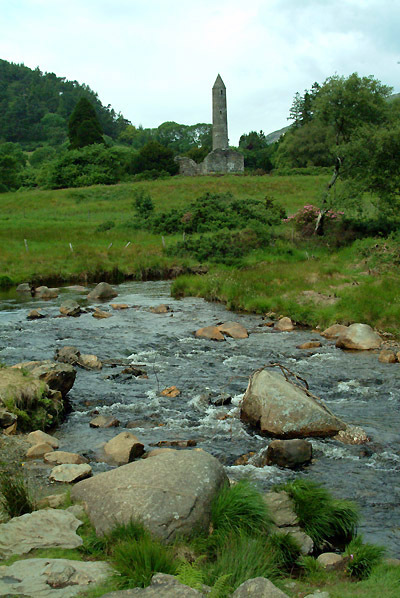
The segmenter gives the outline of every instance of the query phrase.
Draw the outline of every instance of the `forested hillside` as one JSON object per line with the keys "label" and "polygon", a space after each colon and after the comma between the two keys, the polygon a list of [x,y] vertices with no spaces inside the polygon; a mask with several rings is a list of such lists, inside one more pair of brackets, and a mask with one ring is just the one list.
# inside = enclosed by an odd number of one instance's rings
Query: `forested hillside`
{"label": "forested hillside", "polygon": [[80,97],[86,97],[95,108],[99,120],[104,134],[114,139],[124,130],[129,123],[121,114],[117,114],[111,106],[103,106],[97,94],[87,85],[67,80],[52,73],[42,73],[39,68],[33,70],[21,64],[15,64],[0,59],[0,141],[22,143],[28,150],[44,144],[58,145],[67,140],[67,122]]}

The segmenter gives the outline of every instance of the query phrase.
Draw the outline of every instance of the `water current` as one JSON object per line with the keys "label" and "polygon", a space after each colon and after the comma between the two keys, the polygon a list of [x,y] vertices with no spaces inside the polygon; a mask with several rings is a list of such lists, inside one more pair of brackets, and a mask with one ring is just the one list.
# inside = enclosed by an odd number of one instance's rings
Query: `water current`
{"label": "water current", "polygon": [[[384,545],[390,554],[400,557],[400,509],[399,364],[380,364],[377,355],[369,352],[345,353],[312,331],[297,330],[289,333],[276,333],[264,325],[261,316],[230,313],[220,304],[207,302],[199,298],[171,299],[168,282],[130,282],[119,285],[117,302],[128,303],[130,309],[113,312],[107,304],[99,307],[112,311],[112,317],[100,321],[87,312],[76,318],[59,317],[59,305],[67,298],[76,299],[84,308],[87,304],[85,295],[63,288],[58,298],[48,302],[39,299],[19,296],[15,291],[0,294],[0,360],[8,365],[27,360],[53,359],[55,349],[68,345],[76,346],[82,353],[96,354],[101,360],[124,361],[145,366],[148,379],[120,374],[124,366],[105,366],[100,372],[78,369],[76,381],[69,395],[72,411],[56,433],[63,450],[94,456],[100,445],[124,429],[128,422],[135,422],[134,432],[149,450],[159,441],[195,440],[198,446],[210,452],[223,463],[231,479],[250,478],[263,490],[270,489],[272,485],[301,475],[322,482],[335,496],[356,500],[361,507],[363,518],[360,530],[366,540]],[[312,393],[320,396],[334,413],[349,423],[362,426],[372,440],[366,447],[344,445],[332,439],[312,439],[314,462],[298,473],[272,466],[235,465],[236,459],[245,453],[262,451],[270,442],[239,421],[239,404],[253,370],[272,362],[279,362],[307,380]],[[218,342],[195,338],[192,332],[201,327],[232,320],[240,322],[250,331],[249,339]],[[89,426],[93,411],[118,418],[122,424],[119,429],[94,429]],[[206,396],[227,393],[233,398],[230,405],[217,407],[210,404]],[[311,339],[322,340],[322,346],[312,352],[298,349],[297,345]],[[182,392],[177,398],[160,396],[160,390],[175,384]],[[29,321],[26,316],[30,310],[39,307],[48,315],[44,319]],[[148,308],[166,302],[173,312],[165,314],[153,314]],[[92,463],[95,472],[109,468],[105,463]]]}

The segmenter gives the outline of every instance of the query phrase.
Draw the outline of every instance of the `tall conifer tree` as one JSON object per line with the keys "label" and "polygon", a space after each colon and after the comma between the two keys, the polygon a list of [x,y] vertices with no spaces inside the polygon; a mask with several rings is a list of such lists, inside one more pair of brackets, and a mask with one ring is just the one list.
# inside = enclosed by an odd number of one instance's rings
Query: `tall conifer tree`
{"label": "tall conifer tree", "polygon": [[75,106],[68,123],[68,135],[70,142],[70,148],[73,149],[81,148],[92,144],[103,143],[103,134],[99,120],[91,103],[86,98],[82,97]]}

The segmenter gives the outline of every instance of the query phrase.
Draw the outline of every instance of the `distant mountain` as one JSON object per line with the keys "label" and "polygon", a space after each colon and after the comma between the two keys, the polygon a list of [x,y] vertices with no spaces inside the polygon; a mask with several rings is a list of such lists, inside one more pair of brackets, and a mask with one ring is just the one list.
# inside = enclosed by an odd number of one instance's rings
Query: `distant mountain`
{"label": "distant mountain", "polygon": [[121,114],[117,114],[110,106],[103,106],[97,95],[89,86],[57,76],[53,73],[42,73],[38,67],[34,71],[22,64],[11,63],[0,59],[0,141],[18,142],[27,147],[34,147],[43,143],[50,143],[56,145],[63,142],[66,138],[68,120],[76,104],[81,97],[86,97],[93,105],[105,134],[115,139],[128,123]]}
{"label": "distant mountain", "polygon": [[270,144],[274,143],[290,128],[289,124],[288,126],[282,128],[276,131],[272,132],[267,135],[266,136],[267,143]]}

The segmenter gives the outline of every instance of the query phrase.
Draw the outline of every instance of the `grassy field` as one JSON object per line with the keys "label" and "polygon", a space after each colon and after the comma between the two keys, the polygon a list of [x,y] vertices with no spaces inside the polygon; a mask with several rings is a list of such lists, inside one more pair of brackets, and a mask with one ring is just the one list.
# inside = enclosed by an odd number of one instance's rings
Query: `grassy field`
{"label": "grassy field", "polygon": [[[128,277],[139,279],[168,277],[177,267],[189,269],[199,264],[192,256],[174,257],[165,254],[162,235],[139,230],[132,225],[135,193],[139,188],[149,192],[157,211],[182,208],[205,193],[223,193],[229,191],[238,199],[269,197],[281,203],[290,215],[309,202],[318,205],[328,178],[324,176],[240,176],[229,175],[217,177],[176,177],[162,180],[56,191],[25,191],[0,195],[0,284],[52,282],[119,280]],[[205,276],[183,275],[173,283],[172,292],[177,297],[191,294],[222,301],[231,309],[264,313],[270,311],[289,316],[303,324],[325,326],[338,321],[346,323],[361,321],[396,334],[400,317],[400,302],[398,266],[400,259],[399,243],[394,240],[376,239],[359,239],[337,250],[316,239],[300,239],[290,224],[283,224],[275,229],[274,242],[251,252],[235,265],[207,264],[209,271]],[[172,229],[163,241],[167,248],[183,237]]]}

